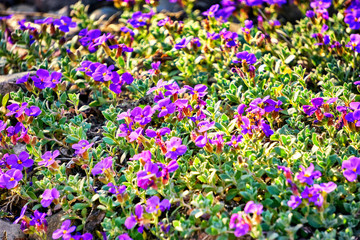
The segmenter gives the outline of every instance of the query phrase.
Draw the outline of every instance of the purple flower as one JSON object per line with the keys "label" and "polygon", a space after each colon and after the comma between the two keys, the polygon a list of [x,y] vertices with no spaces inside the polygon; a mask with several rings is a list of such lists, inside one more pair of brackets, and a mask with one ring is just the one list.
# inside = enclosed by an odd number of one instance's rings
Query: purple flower
{"label": "purple flower", "polygon": [[128,20],[128,23],[132,25],[132,27],[137,28],[141,27],[146,26],[148,22],[151,18],[153,14],[152,10],[150,13],[143,13],[139,11],[134,13],[133,12],[132,18]]}
{"label": "purple flower", "polygon": [[359,53],[360,53],[360,34],[351,34],[350,37],[350,41],[346,46],[350,48],[350,49]]}
{"label": "purple flower", "polygon": [[143,163],[150,161],[151,161],[152,155],[150,151],[148,150],[146,150],[142,152],[133,156],[133,157],[129,159],[132,160],[139,160],[141,162],[145,162]]}
{"label": "purple flower", "polygon": [[23,176],[21,172],[19,169],[11,169],[6,172],[1,174],[0,177],[0,186],[4,186],[8,189],[10,189],[14,188],[23,177]]}
{"label": "purple flower", "polygon": [[132,75],[130,74],[132,73],[126,72],[121,75],[121,80],[124,82],[129,85],[132,84],[132,83],[134,79]]}
{"label": "purple flower", "polygon": [[118,240],[134,240],[126,233],[124,233],[118,236]]}
{"label": "purple flower", "polygon": [[332,192],[333,191],[337,188],[337,185],[333,182],[330,182],[326,183],[321,183],[320,185],[316,184],[314,184],[314,187],[318,188],[322,191],[328,193]]}
{"label": "purple flower", "polygon": [[36,73],[37,77],[33,76],[30,78],[33,80],[34,86],[40,89],[42,89],[46,88],[46,86],[48,79],[50,76],[49,72],[47,70],[43,69],[38,69]]}
{"label": "purple flower", "polygon": [[267,99],[264,103],[266,104],[265,109],[264,107],[265,112],[271,112],[273,111],[278,112],[284,110],[279,107],[282,105],[282,101],[278,100],[277,102],[271,99]]}
{"label": "purple flower", "polygon": [[248,201],[244,209],[245,213],[249,214],[250,213],[256,214],[257,215],[261,215],[263,210],[263,205],[259,203],[259,204],[254,203],[253,201]]}
{"label": "purple flower", "polygon": [[48,79],[46,80],[45,87],[53,88],[57,87],[55,86],[61,82],[62,73],[60,72],[52,72]]}
{"label": "purple flower", "polygon": [[160,137],[166,134],[169,134],[171,132],[170,128],[165,127],[160,129],[156,131],[155,131],[152,129],[148,129],[144,132],[146,132],[146,136],[150,137],[151,138],[157,137],[158,138],[162,138]]}
{"label": "purple flower", "polygon": [[219,8],[219,4],[214,4],[216,5],[212,5],[206,12],[203,12],[203,15],[206,16],[210,17],[214,17],[216,12],[217,12]]}
{"label": "purple flower", "polygon": [[289,198],[291,199],[287,202],[288,206],[292,208],[293,209],[297,208],[301,203],[302,201],[300,197],[298,196],[293,195]]}
{"label": "purple flower", "polygon": [[37,19],[33,22],[36,24],[43,24],[47,25],[53,23],[53,18],[51,17],[46,17],[48,18],[41,19]]}
{"label": "purple flower", "polygon": [[34,162],[32,158],[31,160],[29,157],[29,155],[26,151],[22,151],[17,157],[15,154],[10,155],[7,159],[7,165],[8,163],[11,167],[12,168],[16,169],[23,170],[24,167],[30,167],[32,166]]}
{"label": "purple flower", "polygon": [[100,63],[96,62],[94,63],[90,61],[84,61],[81,63],[81,67],[80,67],[75,70],[80,71],[81,71],[85,73],[86,75],[91,77],[92,75],[95,71],[99,65],[101,65]]}
{"label": "purple flower", "polygon": [[18,224],[19,221],[22,220],[25,214],[27,208],[27,204],[25,205],[24,205],[21,211],[20,216],[12,223],[14,224]]}
{"label": "purple flower", "polygon": [[342,165],[342,169],[346,169],[343,174],[346,179],[351,182],[354,182],[356,179],[358,174],[360,174],[360,158],[355,157],[351,157],[350,159],[343,161]]}
{"label": "purple flower", "polygon": [[157,105],[153,107],[154,112],[155,111],[159,110],[158,118],[174,113],[176,109],[176,105],[175,104],[171,102],[170,98],[167,98],[160,100]]}
{"label": "purple flower", "polygon": [[[137,204],[135,207],[135,217],[132,213],[131,216],[126,219],[124,224],[127,229],[132,229],[138,222],[138,220],[142,219],[143,215],[143,208],[141,204]],[[138,232],[142,233],[143,231],[143,226],[141,223],[138,229]]]}
{"label": "purple flower", "polygon": [[16,81],[16,84],[19,84],[27,82],[30,75],[30,73],[27,74],[20,78]]}
{"label": "purple flower", "polygon": [[185,38],[184,38],[178,43],[176,43],[174,47],[175,47],[175,49],[179,50],[183,48],[187,48],[186,47],[190,41]]}
{"label": "purple flower", "polygon": [[71,234],[74,230],[75,232],[76,226],[74,226],[70,227],[71,223],[71,220],[65,220],[62,224],[61,228],[54,231],[52,235],[53,240],[54,239],[58,239],[62,237],[62,239],[66,240],[70,240],[72,236],[71,235]]}
{"label": "purple flower", "polygon": [[360,29],[360,9],[354,9],[356,10],[349,11],[346,15],[344,22],[348,24],[350,28],[355,30]]}
{"label": "purple flower", "polygon": [[106,65],[100,64],[96,69],[92,75],[93,79],[96,81],[103,82],[110,81],[110,80],[116,83],[119,82],[119,74],[115,71],[112,70],[115,68],[114,65],[108,67],[104,66]]}
{"label": "purple flower", "polygon": [[25,108],[27,107],[28,103],[25,102],[21,104],[21,105],[14,103],[8,106],[7,109],[10,111],[5,115],[7,116],[11,116],[15,114],[16,119],[17,118],[21,116],[24,112]]}
{"label": "purple flower", "polygon": [[198,99],[199,97],[201,98],[205,96],[206,96],[208,87],[207,86],[202,84],[199,84],[197,85],[193,88],[187,85],[183,87],[188,90],[191,95],[193,95],[193,99]]}
{"label": "purple flower", "polygon": [[146,211],[148,213],[153,213],[157,214],[160,210],[162,212],[166,210],[170,210],[170,207],[171,205],[168,199],[163,199],[160,203],[160,201],[159,197],[155,196],[153,196],[147,200]]}
{"label": "purple flower", "polygon": [[301,194],[301,196],[304,200],[304,198],[308,199],[309,202],[313,202],[316,206],[321,207],[323,203],[323,196],[319,193],[320,189],[315,187],[310,187],[310,188],[306,186],[304,190]]}
{"label": "purple flower", "polygon": [[242,51],[244,52],[240,52],[236,54],[236,57],[241,60],[235,60],[232,62],[236,63],[240,63],[245,62],[250,65],[252,65],[256,63],[257,59],[255,55],[246,51]]}
{"label": "purple flower", "polygon": [[196,146],[201,148],[205,147],[208,141],[207,135],[206,131],[204,135],[199,135],[195,140],[195,144]]}
{"label": "purple flower", "polygon": [[72,147],[74,150],[75,148],[75,153],[76,155],[80,155],[86,152],[93,144],[94,143],[90,143],[86,140],[80,140],[77,144],[73,144]]}
{"label": "purple flower", "polygon": [[140,108],[142,107],[138,107],[134,108],[131,112],[132,117],[133,116],[134,121],[139,123],[139,124],[143,126],[151,122],[152,118],[151,118],[154,112],[151,107],[151,106],[148,105],[144,107],[144,109]]}
{"label": "purple flower", "polygon": [[240,237],[248,233],[250,229],[250,227],[248,223],[244,220],[241,214],[232,214],[232,215],[230,219],[229,227],[230,229],[234,229],[235,228],[234,234],[236,237]]}
{"label": "purple flower", "polygon": [[182,140],[180,138],[176,137],[172,137],[170,140],[166,141],[167,152],[165,155],[165,157],[170,158],[174,160],[176,160],[178,156],[185,154],[187,147],[184,145],[180,145],[182,144]]}
{"label": "purple flower", "polygon": [[242,32],[244,32],[246,34],[250,34],[250,32],[253,27],[253,21],[249,20],[245,20],[245,27],[241,28]]}
{"label": "purple flower", "polygon": [[315,16],[315,15],[314,11],[310,10],[309,9],[306,13],[306,16],[309,18],[314,18]]}
{"label": "purple flower", "polygon": [[331,5],[331,1],[333,0],[316,0],[312,2],[311,1],[310,5],[312,8],[317,9],[326,9],[330,7]]}
{"label": "purple flower", "polygon": [[59,198],[59,193],[57,189],[55,188],[51,189],[46,189],[42,195],[41,205],[46,208],[50,206],[53,200]]}
{"label": "purple flower", "polygon": [[155,179],[161,176],[161,173],[157,164],[153,163],[150,161],[149,161],[145,163],[144,170],[137,173],[138,186],[141,188],[143,188],[145,190],[149,188],[150,187],[156,188]]}
{"label": "purple flower", "polygon": [[94,45],[96,41],[96,39],[100,37],[101,35],[101,31],[98,29],[94,29],[87,32],[86,33],[83,38],[82,37],[79,41],[83,46],[87,46],[90,53],[92,53],[96,51],[97,49]]}
{"label": "purple flower", "polygon": [[47,214],[46,213],[42,213],[37,210],[35,210],[34,213],[34,215],[32,219],[29,224],[32,226],[36,226],[38,227],[43,225],[47,226],[47,220],[45,218]]}
{"label": "purple flower", "polygon": [[37,117],[37,116],[41,114],[41,112],[42,112],[40,108],[36,106],[32,106],[28,108],[24,111],[27,116]]}
{"label": "purple flower", "polygon": [[42,162],[41,160],[38,164],[39,166],[43,166],[47,167],[51,165],[55,162],[55,158],[59,156],[60,154],[59,150],[55,150],[53,153],[50,151],[45,152],[42,156]]}
{"label": "purple flower", "polygon": [[243,137],[242,135],[237,135],[239,136],[233,135],[231,139],[231,141],[227,142],[226,143],[226,144],[235,148],[237,148],[240,142],[242,141]]}
{"label": "purple flower", "polygon": [[112,183],[108,183],[107,187],[108,186],[110,187],[109,192],[116,195],[121,195],[126,191],[126,187],[125,185],[117,186],[116,186]]}
{"label": "purple flower", "polygon": [[78,26],[77,25],[74,21],[73,23],[71,18],[66,16],[63,16],[59,19],[54,20],[54,25],[60,26],[59,27],[59,29],[64,32],[66,33],[69,32],[70,28],[74,28]]}
{"label": "purple flower", "polygon": [[319,171],[314,171],[314,167],[313,163],[310,163],[310,166],[307,168],[306,168],[301,165],[300,168],[303,170],[297,174],[297,179],[302,183],[308,183],[306,184],[311,185],[313,184],[313,180],[318,178],[321,176],[321,172]]}
{"label": "purple flower", "polygon": [[71,237],[75,240],[92,240],[93,238],[92,234],[90,233],[86,233],[84,234],[74,235]]}
{"label": "purple flower", "polygon": [[108,157],[104,159],[96,164],[92,170],[92,174],[95,176],[96,175],[105,173],[106,170],[111,168],[113,162],[112,157]]}

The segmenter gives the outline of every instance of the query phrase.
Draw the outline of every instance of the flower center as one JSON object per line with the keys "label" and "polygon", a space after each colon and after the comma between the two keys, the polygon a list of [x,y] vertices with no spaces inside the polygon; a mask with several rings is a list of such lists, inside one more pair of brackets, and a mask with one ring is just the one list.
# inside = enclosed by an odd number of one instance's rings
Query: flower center
{"label": "flower center", "polygon": [[177,150],[176,147],[174,147],[170,149],[172,150],[170,151],[176,151]]}
{"label": "flower center", "polygon": [[307,173],[305,173],[304,175],[305,177],[309,177],[311,176]]}
{"label": "flower center", "polygon": [[12,176],[10,179],[10,181],[14,181],[15,180]]}
{"label": "flower center", "polygon": [[66,234],[67,232],[67,230],[63,230],[63,234]]}
{"label": "flower center", "polygon": [[156,209],[159,209],[159,205],[158,206],[157,204]]}
{"label": "flower center", "polygon": [[234,145],[238,144],[237,143],[237,141],[235,140],[231,143]]}
{"label": "flower center", "polygon": [[148,170],[147,175],[150,175],[152,173],[149,171]]}
{"label": "flower center", "polygon": [[352,169],[354,173],[355,172],[358,170],[355,168]]}
{"label": "flower center", "polygon": [[22,161],[20,160],[17,161],[18,164],[22,164]]}

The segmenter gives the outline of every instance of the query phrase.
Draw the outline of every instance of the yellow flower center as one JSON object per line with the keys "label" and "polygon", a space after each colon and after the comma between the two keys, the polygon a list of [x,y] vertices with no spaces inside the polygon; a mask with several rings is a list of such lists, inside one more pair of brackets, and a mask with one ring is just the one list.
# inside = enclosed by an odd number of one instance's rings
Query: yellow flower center
{"label": "yellow flower center", "polygon": [[311,176],[307,173],[303,175],[306,177],[310,177]]}
{"label": "yellow flower center", "polygon": [[158,206],[157,204],[156,209],[159,209],[159,205]]}
{"label": "yellow flower center", "polygon": [[12,176],[10,179],[10,181],[14,181],[15,180]]}
{"label": "yellow flower center", "polygon": [[20,160],[17,161],[18,164],[22,164],[22,161]]}
{"label": "yellow flower center", "polygon": [[356,172],[357,169],[355,168],[353,168],[353,172]]}
{"label": "yellow flower center", "polygon": [[237,141],[235,140],[231,143],[234,145],[238,144],[237,143]]}
{"label": "yellow flower center", "polygon": [[63,234],[66,234],[67,232],[67,230],[63,230]]}
{"label": "yellow flower center", "polygon": [[150,175],[152,173],[148,171],[147,174],[148,175]]}
{"label": "yellow flower center", "polygon": [[176,151],[177,150],[176,147],[174,147],[170,149],[172,150],[170,151]]}

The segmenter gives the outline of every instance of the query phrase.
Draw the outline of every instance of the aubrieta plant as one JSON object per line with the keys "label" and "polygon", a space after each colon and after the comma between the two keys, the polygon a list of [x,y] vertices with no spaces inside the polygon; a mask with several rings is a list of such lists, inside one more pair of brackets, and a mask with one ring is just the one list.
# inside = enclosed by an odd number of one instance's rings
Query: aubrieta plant
{"label": "aubrieta plant", "polygon": [[72,5],[71,15],[45,19],[21,19],[16,15],[0,16],[0,74],[15,80],[19,90],[0,95],[0,167],[1,219],[20,225],[21,230],[31,238],[46,239],[121,239],[351,239],[360,235],[360,196],[359,192],[360,158],[360,72],[358,67],[360,48],[360,4],[358,0],[343,1],[223,0],[200,12],[195,0],[170,0],[183,9],[183,15],[157,11],[158,1],[146,0],[111,0],[120,12],[107,20],[89,18],[87,7],[79,3]]}

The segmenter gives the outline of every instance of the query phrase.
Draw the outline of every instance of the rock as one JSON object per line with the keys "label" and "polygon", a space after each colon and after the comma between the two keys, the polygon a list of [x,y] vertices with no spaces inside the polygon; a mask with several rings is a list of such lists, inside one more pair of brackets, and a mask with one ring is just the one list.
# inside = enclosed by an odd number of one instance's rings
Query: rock
{"label": "rock", "polygon": [[91,13],[90,18],[90,19],[97,20],[104,16],[103,19],[108,19],[113,15],[119,13],[119,10],[113,7],[106,6],[99,9],[96,9],[95,11]]}
{"label": "rock", "polygon": [[182,10],[181,6],[179,4],[175,3],[170,3],[169,0],[160,0],[159,3],[159,5],[157,7],[157,12],[165,11],[172,12],[177,12]]}
{"label": "rock", "polygon": [[55,214],[47,218],[48,225],[47,236],[48,236],[47,239],[50,240],[52,239],[52,235],[55,230],[60,229],[62,224],[61,217],[64,216],[64,212],[62,211],[60,212]]}
{"label": "rock", "polygon": [[15,240],[23,240],[27,239],[25,235],[20,229],[20,224],[14,224],[6,222],[0,219],[0,239]]}
{"label": "rock", "polygon": [[36,10],[34,5],[22,4],[18,4],[20,5],[15,5],[7,9],[10,12],[35,12]]}
{"label": "rock", "polygon": [[21,72],[23,73],[18,73],[7,75],[0,75],[0,95],[2,95],[2,96],[10,92],[16,91],[21,87],[15,83],[20,78],[29,73],[31,74],[35,74],[35,72]]}
{"label": "rock", "polygon": [[26,144],[22,143],[17,143],[13,148],[15,154],[18,155],[22,152],[26,150]]}

